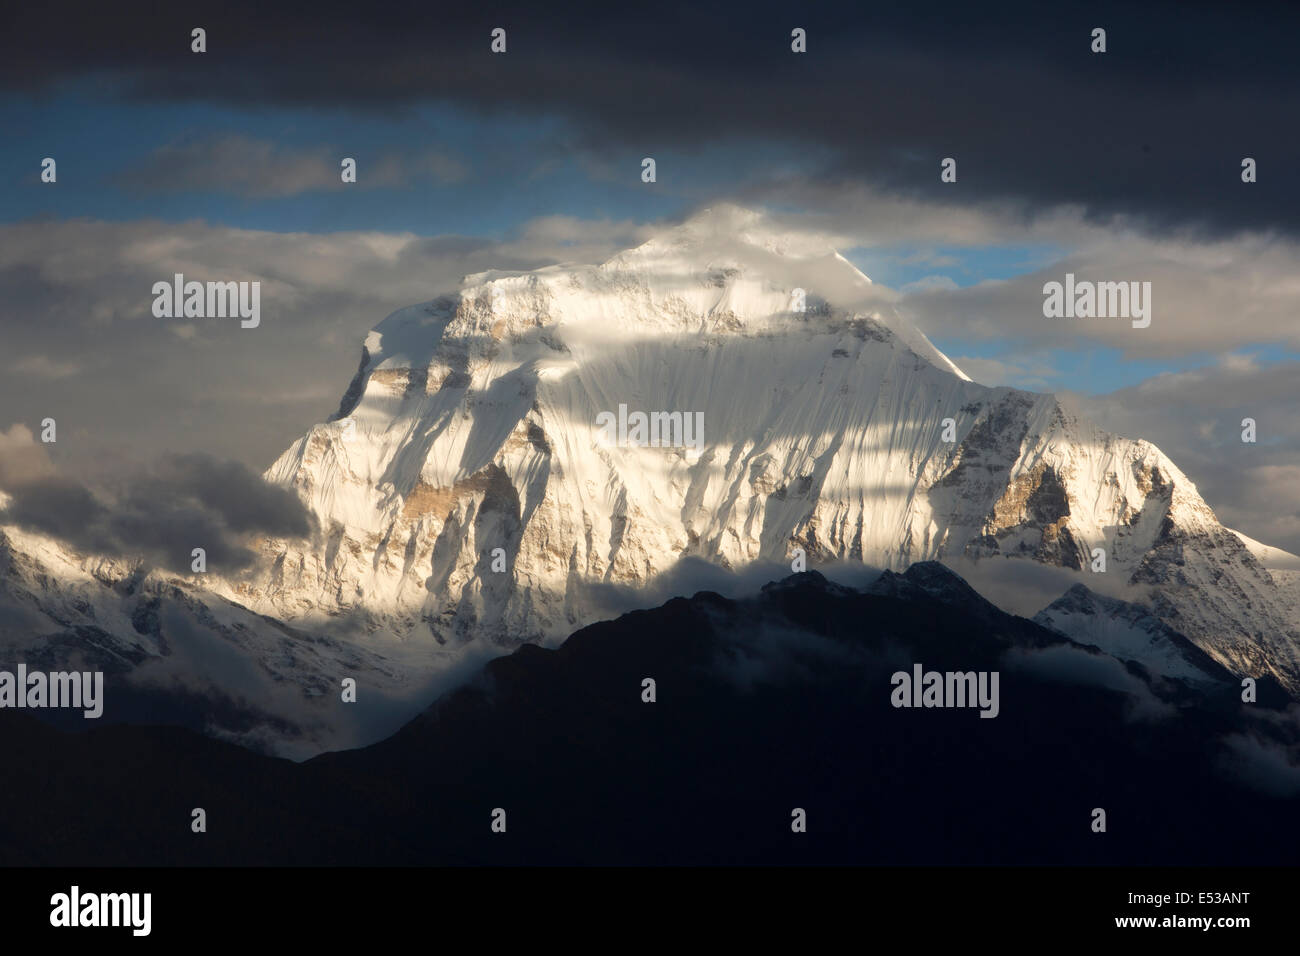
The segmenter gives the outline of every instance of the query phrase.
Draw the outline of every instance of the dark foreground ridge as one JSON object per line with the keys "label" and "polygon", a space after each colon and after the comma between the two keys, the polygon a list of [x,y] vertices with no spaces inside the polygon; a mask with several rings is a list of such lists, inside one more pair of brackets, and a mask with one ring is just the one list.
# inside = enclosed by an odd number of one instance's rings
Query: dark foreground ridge
{"label": "dark foreground ridge", "polygon": [[[8,865],[834,863],[889,864],[994,863],[1295,864],[1300,853],[1293,838],[1300,800],[1288,793],[1285,763],[1270,777],[1241,753],[1282,751],[1288,718],[1270,694],[1244,705],[1235,680],[1174,696],[1140,671],[992,606],[941,565],[927,563],[881,578],[868,592],[843,588],[810,571],[770,585],[755,597],[731,601],[709,591],[582,629],[553,651],[529,645],[488,665],[476,682],[447,695],[393,737],[363,750],[326,754],[302,765],[267,757],[178,728],[109,726],[67,734],[18,711],[0,711],[0,750],[7,763],[0,799],[0,863]],[[918,663],[928,671],[1000,671],[999,716],[985,720],[977,708],[895,708],[890,677]],[[207,811],[207,833],[190,831],[194,807]],[[791,832],[793,809],[806,811],[807,833]],[[1107,832],[1092,832],[1093,808],[1106,810]],[[506,810],[506,833],[491,831],[493,809]],[[655,680],[657,701],[642,702],[644,678]]]}

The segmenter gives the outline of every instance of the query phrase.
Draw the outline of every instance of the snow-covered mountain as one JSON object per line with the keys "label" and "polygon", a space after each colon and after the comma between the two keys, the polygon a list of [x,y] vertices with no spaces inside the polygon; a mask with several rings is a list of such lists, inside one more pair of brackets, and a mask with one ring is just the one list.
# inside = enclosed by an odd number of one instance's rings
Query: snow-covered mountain
{"label": "snow-covered mountain", "polygon": [[[327,614],[352,627],[448,648],[471,640],[507,644],[564,635],[596,614],[592,585],[645,586],[691,555],[735,569],[760,561],[785,562],[801,547],[812,564],[844,559],[897,570],[926,558],[1007,556],[1091,573],[1095,549],[1105,550],[1105,576],[1139,587],[1155,613],[1232,671],[1275,674],[1284,685],[1300,690],[1300,651],[1289,601],[1242,540],[1220,524],[1186,475],[1149,442],[1117,437],[1069,414],[1053,396],[977,385],[895,313],[866,277],[833,250],[770,232],[757,213],[721,206],[597,266],[556,266],[532,272],[474,274],[456,295],[397,312],[373,330],[335,421],[314,427],[269,469],[267,478],[296,490],[320,519],[324,539],[309,545],[266,541],[269,574],[229,585],[230,597],[290,622]],[[697,415],[704,435],[693,447],[654,447],[608,441],[600,417],[640,412]]]}
{"label": "snow-covered mountain", "polygon": [[[316,630],[300,630],[220,597],[199,576],[180,576],[134,561],[78,553],[59,540],[4,524],[0,528],[0,669],[11,670],[18,661],[35,670],[93,670],[105,673],[105,719],[180,724],[255,749],[301,759],[327,749],[360,745],[392,731],[427,702],[428,668]],[[371,698],[368,713],[340,706],[340,678],[355,678]],[[73,726],[85,724],[77,712]],[[0,509],[8,497],[0,491]]]}
{"label": "snow-covered mountain", "polygon": [[[51,634],[150,664],[167,655],[167,625],[208,635],[198,670],[211,664],[277,720],[291,720],[261,684],[318,701],[311,720],[331,724],[340,676],[356,676],[366,692],[394,700],[389,726],[444,672],[528,640],[556,640],[651,591],[689,557],[736,570],[770,565],[778,578],[801,548],[809,568],[846,561],[899,571],[920,560],[1008,559],[1072,570],[1096,592],[1119,592],[1235,674],[1269,675],[1300,694],[1300,637],[1293,597],[1251,551],[1262,547],[1223,527],[1187,477],[1150,442],[1113,436],[1067,412],[1053,396],[976,384],[893,311],[890,296],[829,247],[771,230],[759,213],[720,206],[604,263],[469,275],[458,293],[394,313],[371,332],[337,414],[296,441],[266,472],[267,479],[297,492],[320,524],[315,540],[261,539],[262,561],[253,573],[180,577],[68,552],[61,544],[11,527],[0,528],[4,573],[5,640]],[[671,440],[641,442],[641,413]]]}
{"label": "snow-covered mountain", "polygon": [[1198,687],[1232,679],[1232,675],[1205,652],[1164,623],[1144,607],[1094,593],[1082,584],[1077,584],[1033,618],[1034,622],[1083,643],[1097,647],[1119,660],[1141,664],[1150,674]]}

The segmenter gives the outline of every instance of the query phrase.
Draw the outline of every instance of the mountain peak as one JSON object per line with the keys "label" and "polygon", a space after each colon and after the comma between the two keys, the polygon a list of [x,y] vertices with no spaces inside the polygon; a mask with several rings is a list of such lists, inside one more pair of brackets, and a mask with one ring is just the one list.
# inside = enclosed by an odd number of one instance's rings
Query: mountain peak
{"label": "mountain peak", "polygon": [[743,207],[732,203],[722,203],[703,208],[676,225],[665,229],[639,246],[616,255],[610,261],[616,268],[641,259],[674,258],[687,256],[696,264],[729,256],[735,259],[737,265],[781,270],[772,259],[794,260],[806,265],[823,261],[850,289],[871,285],[871,280],[839,254],[829,238],[809,231],[784,227],[763,210]]}
{"label": "mountain peak", "polygon": [[[382,630],[408,648],[433,641],[433,654],[456,658],[471,641],[502,646],[564,634],[605,612],[596,588],[633,593],[695,559],[738,570],[803,552],[809,563],[851,561],[908,572],[884,584],[941,595],[987,611],[981,598],[934,561],[952,558],[1037,562],[1082,572],[1102,549],[1111,573],[1160,592],[1164,614],[1226,666],[1273,671],[1300,688],[1300,660],[1277,588],[1240,540],[1221,527],[1190,481],[1151,444],[1113,436],[1067,413],[1053,397],[974,384],[893,310],[893,292],[874,285],[824,239],[761,211],[720,203],[597,265],[557,265],[529,272],[480,273],[453,296],[398,312],[375,331],[344,405],[355,427],[348,438],[337,422],[318,426],[281,456],[267,477],[298,492],[326,531],[322,543],[267,542],[267,575],[237,592],[252,608],[290,620],[321,615],[370,635]],[[1247,594],[1249,612],[1200,598],[1191,581],[1205,593]]]}

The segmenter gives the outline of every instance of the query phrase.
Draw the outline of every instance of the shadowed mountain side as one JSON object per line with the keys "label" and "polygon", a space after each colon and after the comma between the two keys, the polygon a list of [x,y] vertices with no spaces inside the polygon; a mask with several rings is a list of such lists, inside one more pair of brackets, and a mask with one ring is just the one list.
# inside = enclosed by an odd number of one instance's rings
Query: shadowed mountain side
{"label": "shadowed mountain side", "polygon": [[[476,682],[451,693],[383,743],[294,765],[173,728],[108,727],[67,735],[13,711],[0,712],[0,734],[12,784],[0,792],[0,862],[5,864],[740,863],[1296,863],[1295,822],[1300,801],[1245,788],[1226,769],[1234,740],[1281,734],[1285,710],[1240,703],[1235,683],[1209,685],[1193,704],[1170,705],[1135,669],[989,604],[946,568],[929,562],[855,592],[812,573],[795,575],[739,602],[708,592],[582,629],[554,651],[527,645],[489,664]],[[904,709],[891,707],[890,674],[919,662],[928,670],[1000,671],[1000,713],[981,720],[978,708]],[[190,832],[192,808],[207,810],[207,833]],[[1107,833],[1090,831],[1095,807],[1107,810]],[[808,833],[791,832],[791,812],[806,810]],[[507,833],[490,831],[494,807],[507,813]],[[656,680],[657,701],[642,703],[642,679]]]}

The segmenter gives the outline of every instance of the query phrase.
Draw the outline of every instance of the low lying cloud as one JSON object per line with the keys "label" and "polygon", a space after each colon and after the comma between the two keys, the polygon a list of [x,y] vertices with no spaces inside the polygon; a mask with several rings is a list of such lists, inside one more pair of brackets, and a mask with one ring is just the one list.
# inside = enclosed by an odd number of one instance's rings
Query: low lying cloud
{"label": "low lying cloud", "polygon": [[1176,715],[1176,709],[1155,695],[1145,682],[1132,674],[1115,658],[1102,654],[1095,654],[1070,646],[1062,645],[1041,649],[1029,650],[1016,648],[1008,652],[1004,659],[1006,670],[1014,672],[1019,671],[1044,680],[1064,684],[1105,689],[1125,694],[1127,700],[1127,719],[1137,722],[1148,722],[1167,719]]}
{"label": "low lying cloud", "polygon": [[1076,584],[1083,584],[1096,593],[1132,603],[1146,603],[1150,598],[1150,588],[1126,583],[1120,575],[1102,575],[1002,556],[975,559],[962,555],[949,555],[942,562],[960,576],[987,600],[1007,612],[1023,617],[1030,618],[1060,597]]}
{"label": "low lying cloud", "polygon": [[0,434],[0,485],[6,494],[6,506],[0,510],[0,522],[51,536],[78,550],[113,556],[139,557],[174,571],[190,572],[193,548],[203,548],[210,570],[235,572],[253,565],[256,554],[246,545],[253,534],[304,538],[313,532],[313,521],[297,496],[287,489],[271,485],[241,464],[198,454],[167,456],[151,469],[131,478],[119,494],[92,488],[78,480],[57,473],[28,429],[19,424]]}
{"label": "low lying cloud", "polygon": [[1289,798],[1300,794],[1300,754],[1292,752],[1300,748],[1288,748],[1278,741],[1263,739],[1246,733],[1228,735],[1222,740],[1225,750],[1220,759],[1220,767],[1234,779],[1271,796]]}

